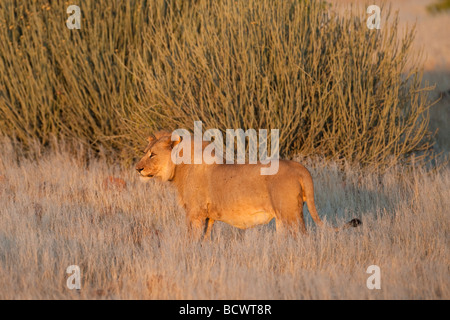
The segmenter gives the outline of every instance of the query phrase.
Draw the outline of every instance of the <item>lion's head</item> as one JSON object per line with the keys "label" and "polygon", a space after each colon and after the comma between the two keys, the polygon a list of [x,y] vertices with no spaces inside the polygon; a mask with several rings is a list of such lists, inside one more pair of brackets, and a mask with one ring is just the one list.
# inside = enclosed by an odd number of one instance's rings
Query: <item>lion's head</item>
{"label": "lion's head", "polygon": [[157,177],[164,181],[172,180],[175,170],[175,165],[171,159],[171,154],[173,149],[180,141],[171,141],[171,133],[166,131],[160,131],[151,136],[147,139],[149,143],[145,150],[145,154],[137,164],[136,169],[142,178],[150,178]]}

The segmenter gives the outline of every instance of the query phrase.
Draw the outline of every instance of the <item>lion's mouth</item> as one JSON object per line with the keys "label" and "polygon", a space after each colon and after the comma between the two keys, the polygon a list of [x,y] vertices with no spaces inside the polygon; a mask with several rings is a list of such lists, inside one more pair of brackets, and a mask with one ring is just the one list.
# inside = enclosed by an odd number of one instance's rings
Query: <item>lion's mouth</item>
{"label": "lion's mouth", "polygon": [[155,176],[152,174],[144,174],[141,172],[139,172],[140,177],[145,178],[152,178]]}

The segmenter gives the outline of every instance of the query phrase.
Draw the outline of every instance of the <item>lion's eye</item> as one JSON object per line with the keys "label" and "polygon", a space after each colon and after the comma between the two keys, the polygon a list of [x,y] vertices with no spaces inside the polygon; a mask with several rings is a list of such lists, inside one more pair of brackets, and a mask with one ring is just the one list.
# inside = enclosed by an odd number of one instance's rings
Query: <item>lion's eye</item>
{"label": "lion's eye", "polygon": [[149,156],[149,158],[153,158],[156,154],[151,153]]}

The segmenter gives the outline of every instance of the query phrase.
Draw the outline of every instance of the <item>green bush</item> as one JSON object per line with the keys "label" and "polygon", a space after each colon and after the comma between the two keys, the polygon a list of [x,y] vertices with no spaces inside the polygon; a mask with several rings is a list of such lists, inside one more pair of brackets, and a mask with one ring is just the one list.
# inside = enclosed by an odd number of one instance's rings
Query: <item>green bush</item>
{"label": "green bush", "polygon": [[365,26],[367,14],[341,16],[328,10],[322,2],[293,0],[279,1],[262,0],[234,1],[223,0],[83,1],[80,5],[83,17],[81,30],[69,30],[65,26],[67,4],[61,0],[48,2],[38,0],[18,6],[16,1],[5,0],[0,3],[0,132],[18,139],[25,145],[36,139],[46,144],[52,136],[79,140],[97,151],[102,150],[126,160],[132,159],[144,143],[143,137],[156,128],[193,128],[193,121],[202,120],[205,128],[251,128],[280,129],[280,148],[283,156],[319,154],[336,159],[342,158],[368,166],[381,167],[400,161],[408,161],[412,154],[428,157],[431,138],[428,133],[428,89],[421,86],[420,64],[410,71],[406,66],[410,59],[414,30],[410,30],[401,37],[397,34],[397,18],[383,24],[381,30],[370,30]]}
{"label": "green bush", "polygon": [[434,13],[446,11],[450,10],[450,0],[439,0],[427,6],[427,10],[432,13]]}

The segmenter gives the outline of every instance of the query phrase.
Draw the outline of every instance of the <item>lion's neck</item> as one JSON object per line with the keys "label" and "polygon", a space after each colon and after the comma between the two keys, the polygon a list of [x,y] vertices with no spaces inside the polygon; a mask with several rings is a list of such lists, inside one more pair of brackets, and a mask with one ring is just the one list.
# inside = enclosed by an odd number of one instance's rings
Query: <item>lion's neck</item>
{"label": "lion's neck", "polygon": [[185,164],[180,164],[176,165],[174,170],[174,174],[171,180],[172,184],[177,188],[178,192],[179,192],[181,196],[183,192],[184,181],[186,180],[185,177],[187,174],[187,165]]}

